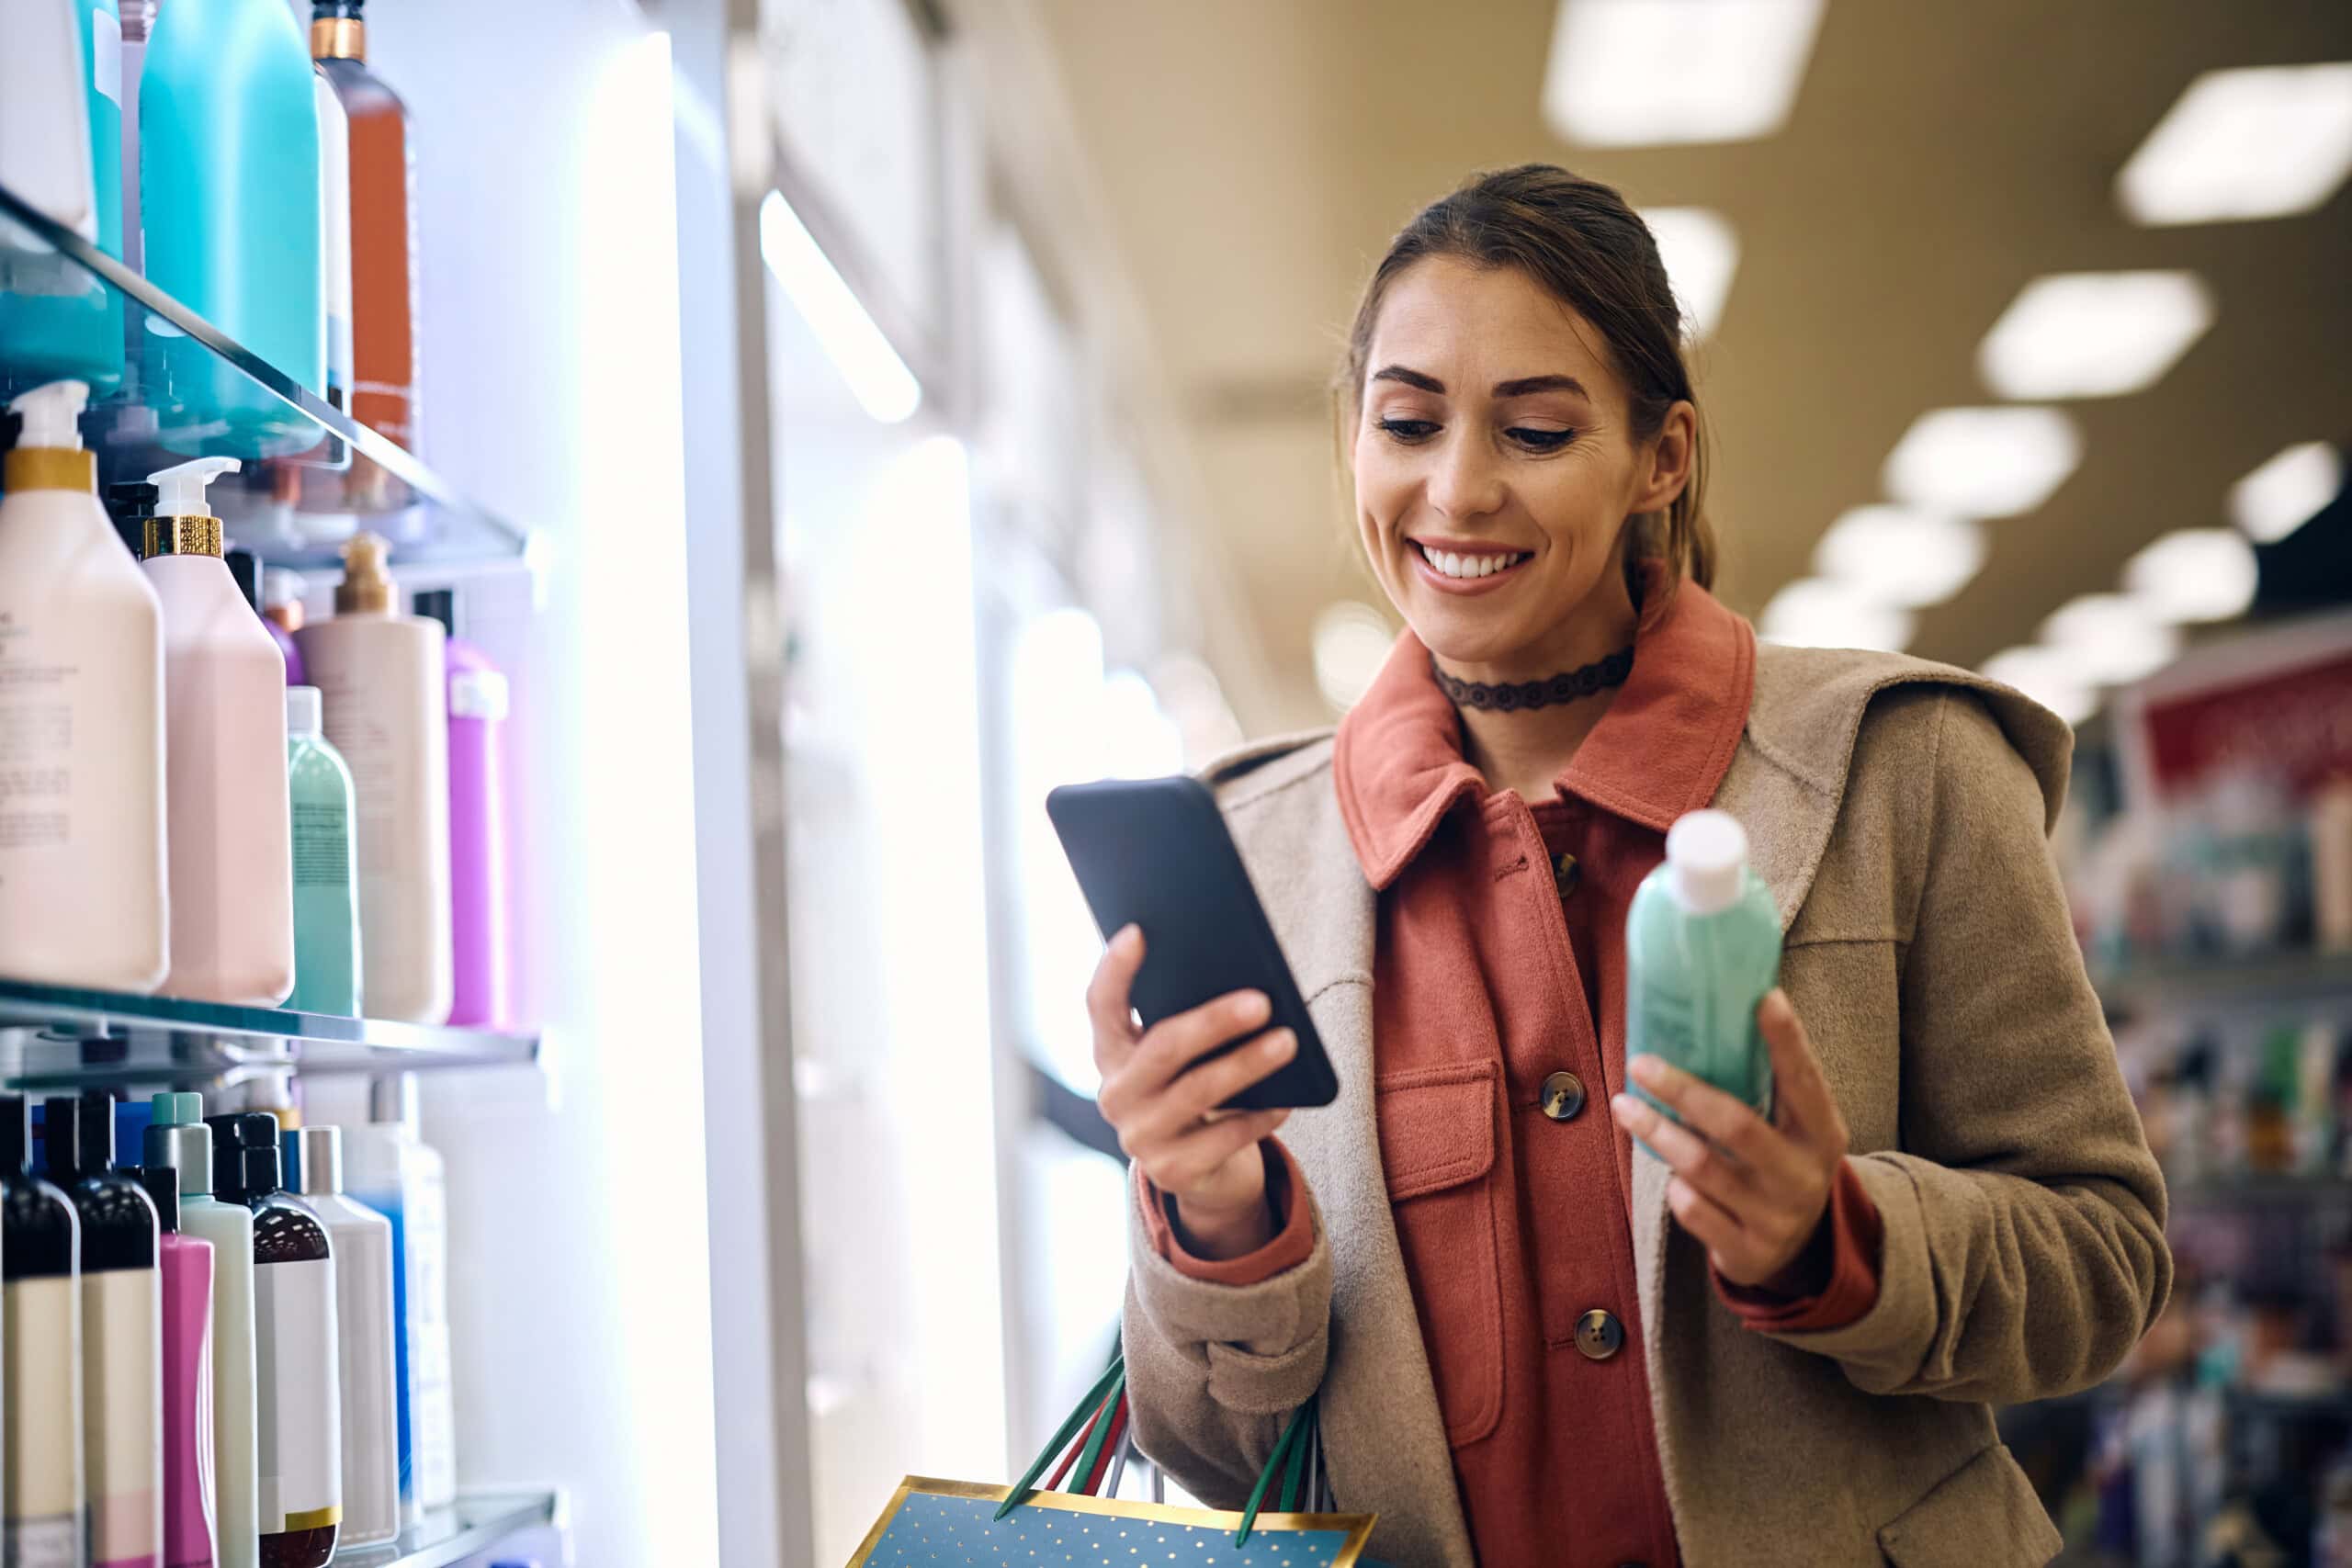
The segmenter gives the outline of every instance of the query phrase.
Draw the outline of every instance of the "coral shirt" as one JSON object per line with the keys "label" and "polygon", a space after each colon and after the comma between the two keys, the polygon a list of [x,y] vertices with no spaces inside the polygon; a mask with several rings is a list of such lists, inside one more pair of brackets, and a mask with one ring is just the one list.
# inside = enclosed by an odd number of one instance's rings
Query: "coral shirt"
{"label": "coral shirt", "polygon": [[[1747,716],[1754,669],[1753,630],[1694,582],[1662,601],[1654,592],[1640,620],[1632,674],[1555,784],[1558,798],[1531,805],[1510,791],[1491,793],[1463,756],[1459,719],[1408,633],[1336,738],[1335,783],[1355,852],[1379,897],[1374,990],[1376,1111],[1384,1169],[1474,1545],[1484,1563],[1669,1567],[1679,1551],[1656,1446],[1638,1315],[1629,1200],[1634,1146],[1608,1112],[1608,1096],[1624,1087],[1624,917],[1636,886],[1662,859],[1665,829],[1713,799]],[[1756,1327],[1828,1328],[1858,1320],[1876,1300],[1879,1218],[1851,1171],[1842,1171],[1815,1245],[1770,1291],[1716,1285],[1724,1305]],[[1275,1240],[1246,1258],[1212,1263],[1186,1254],[1156,1192],[1141,1203],[1156,1248],[1191,1276],[1237,1284],[1262,1279],[1302,1261],[1313,1246],[1292,1157],[1272,1142]]]}

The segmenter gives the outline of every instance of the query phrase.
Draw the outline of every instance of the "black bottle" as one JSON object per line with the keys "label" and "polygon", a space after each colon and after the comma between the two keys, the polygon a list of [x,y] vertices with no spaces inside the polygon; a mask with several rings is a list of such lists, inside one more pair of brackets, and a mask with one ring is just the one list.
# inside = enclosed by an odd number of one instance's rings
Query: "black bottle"
{"label": "black bottle", "polygon": [[0,1518],[0,1553],[8,1562],[81,1561],[85,1537],[85,1500],[75,1444],[83,1424],[78,1283],[79,1227],[73,1203],[59,1188],[29,1175],[30,1104],[24,1097],[0,1094],[0,1278],[5,1318],[6,1454],[5,1518]]}
{"label": "black bottle", "polygon": [[341,1447],[337,1329],[332,1256],[327,1232],[311,1209],[283,1190],[278,1122],[266,1111],[208,1117],[218,1148],[214,1195],[223,1201],[243,1201],[254,1215],[256,1394],[260,1419],[259,1469],[264,1506],[259,1542],[262,1568],[323,1568],[334,1552],[341,1518]]}
{"label": "black bottle", "polygon": [[78,1213],[81,1234],[85,1487],[92,1512],[94,1562],[157,1558],[162,1547],[160,1450],[161,1411],[159,1225],[156,1211],[141,1182],[115,1168],[114,1100],[103,1090],[46,1100],[43,1134],[50,1178],[66,1190]]}

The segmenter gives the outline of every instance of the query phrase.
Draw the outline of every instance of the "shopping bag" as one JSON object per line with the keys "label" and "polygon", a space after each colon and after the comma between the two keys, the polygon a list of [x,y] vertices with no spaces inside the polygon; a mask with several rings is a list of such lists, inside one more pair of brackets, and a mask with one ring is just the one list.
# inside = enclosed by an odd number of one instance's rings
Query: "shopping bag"
{"label": "shopping bag", "polygon": [[1020,1480],[1011,1488],[908,1475],[871,1529],[848,1568],[1095,1568],[1099,1564],[1140,1568],[1235,1568],[1263,1563],[1281,1568],[1374,1568],[1362,1557],[1375,1517],[1314,1510],[1329,1500],[1320,1461],[1318,1407],[1312,1399],[1288,1420],[1246,1507],[1238,1514],[1124,1499],[1114,1495],[1130,1449],[1123,1359],[1115,1359]]}

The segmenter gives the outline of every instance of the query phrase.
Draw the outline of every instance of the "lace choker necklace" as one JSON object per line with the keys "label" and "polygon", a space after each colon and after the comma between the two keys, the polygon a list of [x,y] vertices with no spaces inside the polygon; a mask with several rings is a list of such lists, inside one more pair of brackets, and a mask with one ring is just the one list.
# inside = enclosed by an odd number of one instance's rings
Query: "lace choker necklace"
{"label": "lace choker necklace", "polygon": [[1455,706],[1505,712],[1536,709],[1568,703],[1623,683],[1631,673],[1634,649],[1629,646],[1577,669],[1545,679],[1498,684],[1462,681],[1440,669],[1433,652],[1430,657],[1430,668],[1442,689]]}

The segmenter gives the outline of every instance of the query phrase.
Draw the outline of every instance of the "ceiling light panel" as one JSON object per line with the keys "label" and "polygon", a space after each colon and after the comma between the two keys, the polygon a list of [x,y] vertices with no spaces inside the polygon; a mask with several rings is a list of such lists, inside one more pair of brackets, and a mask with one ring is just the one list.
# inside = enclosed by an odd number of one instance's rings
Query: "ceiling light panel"
{"label": "ceiling light panel", "polygon": [[1794,581],[1783,586],[1766,606],[1758,627],[1766,639],[1791,646],[1863,649],[1900,652],[1908,643],[1915,628],[1909,611],[1878,599],[1849,584],[1818,577]]}
{"label": "ceiling light panel", "polygon": [[2007,649],[1992,657],[1980,668],[1983,675],[2009,686],[2048,708],[2069,725],[2079,725],[2092,716],[2098,705],[2098,688],[2083,680],[2074,661],[2062,650],[2041,646],[2023,646]]}
{"label": "ceiling light panel", "polygon": [[2125,684],[2146,677],[2170,662],[2179,653],[2180,635],[2148,604],[2133,596],[2117,593],[2093,593],[2075,598],[2052,615],[2041,627],[2041,641],[2065,655],[2080,681],[2096,685]]}
{"label": "ceiling light panel", "polygon": [[1744,141],[1772,134],[1785,122],[1802,81],[1823,7],[1821,0],[1562,0],[1556,16],[1543,99],[1544,117],[1555,133],[1570,142],[1591,146],[1630,146]]}
{"label": "ceiling light panel", "polygon": [[1813,557],[1815,572],[1876,599],[1898,606],[1919,607],[1947,601],[1967,584],[1982,568],[1985,551],[1984,531],[1978,522],[1896,506],[1871,505],[1850,509],[1831,525],[1817,544]]}
{"label": "ceiling light panel", "polygon": [[2135,555],[2127,565],[2122,581],[2126,592],[2161,619],[2175,622],[2208,622],[2241,616],[2252,604],[2258,586],[2259,570],[2251,546],[2243,535],[2226,528],[2181,529],[2161,536]]}
{"label": "ceiling light panel", "polygon": [[1649,209],[1640,213],[1655,237],[1673,293],[1682,310],[1686,336],[1695,339],[1710,336],[1717,325],[1736,269],[1739,249],[1736,231],[1723,215],[1703,208]]}
{"label": "ceiling light panel", "polygon": [[2118,174],[2117,198],[2129,217],[2144,225],[2171,225],[2282,217],[2312,210],[2330,198],[2352,171],[2352,62],[2213,71],[2195,78]]}
{"label": "ceiling light panel", "polygon": [[2052,274],[2027,284],[1981,343],[1977,362],[1986,386],[1998,396],[2022,400],[2108,397],[2141,391],[2161,378],[2211,323],[2211,295],[2199,277],[2184,270]]}
{"label": "ceiling light panel", "polygon": [[2344,487],[2342,455],[2331,444],[2315,441],[2290,446],[2239,480],[2230,491],[2229,503],[2232,519],[2242,532],[2257,543],[2275,543],[2287,537],[2335,499]]}
{"label": "ceiling light panel", "polygon": [[2035,407],[1946,408],[1924,413],[1912,424],[1885,462],[1883,478],[1888,494],[1914,509],[1954,516],[1993,518],[2016,515],[2038,508],[2075,468],[2081,456],[2080,437],[2072,420],[2061,411]]}

